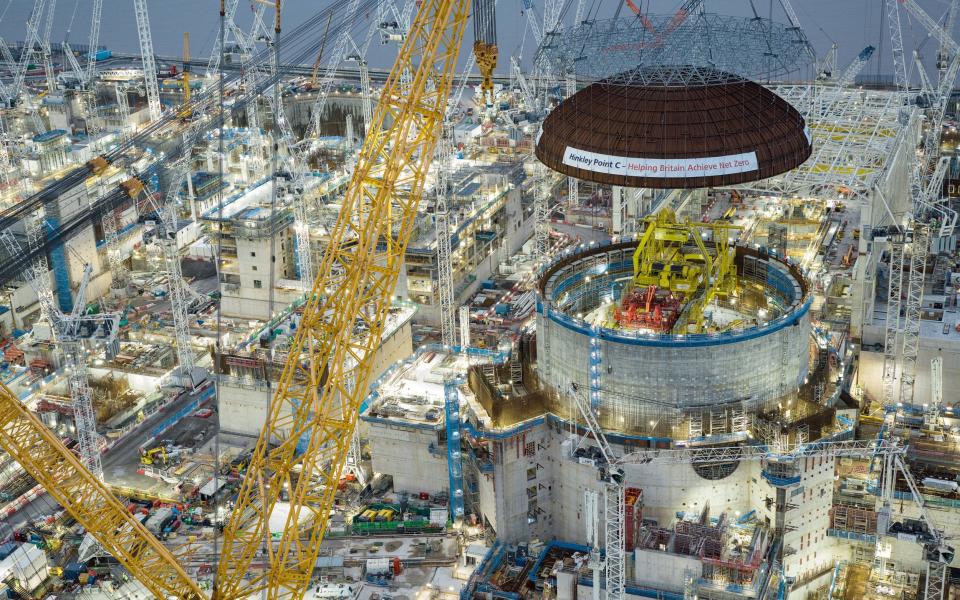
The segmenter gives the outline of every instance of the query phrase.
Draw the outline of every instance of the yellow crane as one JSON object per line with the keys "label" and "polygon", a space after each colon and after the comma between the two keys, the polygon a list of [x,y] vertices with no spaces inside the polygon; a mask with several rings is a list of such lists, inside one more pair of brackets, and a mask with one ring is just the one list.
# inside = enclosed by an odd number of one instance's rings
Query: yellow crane
{"label": "yellow crane", "polygon": [[[356,424],[359,407],[370,382],[373,359],[378,348],[397,279],[441,129],[460,45],[468,17],[468,0],[423,0],[385,85],[325,253],[261,435],[253,453],[232,514],[224,530],[221,559],[218,565],[213,598],[234,600],[258,593],[268,598],[301,598],[308,587]],[[0,386],[0,445],[156,597],[196,600],[206,597],[171,553],[135,519],[100,480],[90,474],[48,429],[5,387]],[[281,491],[289,495],[289,510],[281,532],[269,531],[269,519],[278,508]]]}
{"label": "yellow crane", "polygon": [[[385,84],[373,116],[371,133],[364,143],[321,264],[267,418],[240,489],[234,511],[224,531],[223,555],[218,567],[216,599],[267,589],[267,598],[298,597],[309,583],[352,438],[360,404],[367,393],[373,364],[429,168],[440,133],[459,48],[468,15],[467,0],[427,0],[422,3]],[[269,516],[276,508],[282,491],[288,491],[290,506],[278,541],[270,543]],[[260,550],[264,549],[270,569],[256,568]],[[409,84],[403,81],[404,70],[410,73]]]}
{"label": "yellow crane", "polygon": [[184,32],[183,37],[183,72],[182,76],[183,94],[183,106],[179,116],[182,118],[187,119],[192,116],[190,80],[191,67],[190,62],[189,37],[189,32]]}

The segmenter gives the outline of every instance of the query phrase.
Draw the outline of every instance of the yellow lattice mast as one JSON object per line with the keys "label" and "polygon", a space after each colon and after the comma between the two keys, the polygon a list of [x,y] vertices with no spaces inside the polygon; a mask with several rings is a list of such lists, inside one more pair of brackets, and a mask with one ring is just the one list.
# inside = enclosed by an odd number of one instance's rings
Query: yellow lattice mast
{"label": "yellow lattice mast", "polygon": [[0,445],[73,517],[95,536],[105,550],[113,556],[156,597],[198,600],[207,597],[186,573],[177,560],[125,507],[98,478],[94,477],[62,443],[19,400],[6,386],[0,385]]}
{"label": "yellow lattice mast", "polygon": [[[232,516],[224,532],[223,552],[218,569],[216,598],[232,598],[266,589],[268,598],[299,597],[308,586],[355,427],[360,405],[368,390],[374,356],[379,345],[405,251],[442,124],[459,47],[468,15],[467,0],[424,0],[382,92],[373,119],[372,134],[364,144],[292,348],[272,402],[266,424],[254,452]],[[289,512],[278,540],[266,543],[270,513],[277,507],[282,490],[289,491]],[[400,75],[406,70],[413,74],[409,88],[402,86]],[[270,569],[259,568],[264,548]]]}

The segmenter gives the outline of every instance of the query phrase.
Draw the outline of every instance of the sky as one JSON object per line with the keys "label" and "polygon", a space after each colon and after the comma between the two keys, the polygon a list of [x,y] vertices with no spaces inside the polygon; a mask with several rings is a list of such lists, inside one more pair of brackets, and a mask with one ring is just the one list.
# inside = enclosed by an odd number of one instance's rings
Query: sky
{"label": "sky", "polygon": [[[879,49],[865,69],[865,73],[892,73],[888,29],[881,24],[884,0],[792,0],[797,16],[818,53],[821,57],[833,43],[838,43],[839,64],[844,67],[868,44]],[[219,0],[148,0],[155,50],[158,55],[180,56],[183,32],[190,31],[192,56],[207,56],[217,35]],[[104,0],[100,44],[118,51],[139,52],[139,48],[132,0]],[[498,40],[502,56],[518,52],[523,44],[522,56],[529,57],[533,50],[532,39],[526,29],[522,0],[499,0],[497,7]],[[54,43],[63,41],[73,21],[68,40],[74,43],[86,43],[89,37],[91,0],[45,0],[57,2],[52,38]],[[27,20],[35,0],[0,0],[0,36],[11,42],[23,39]],[[931,62],[937,50],[937,43],[927,36],[925,30],[902,10],[902,26],[907,54],[918,47],[927,64]],[[328,5],[330,0],[283,0],[285,28],[291,28]],[[751,0],[705,0],[707,11],[728,14],[751,15]],[[642,10],[654,13],[672,13],[681,4],[680,0],[635,0]],[[786,21],[778,0],[752,0],[758,13],[766,17],[771,9],[775,20]],[[368,59],[374,66],[388,66],[392,61],[390,47],[381,47],[376,40]],[[599,16],[612,15],[620,0],[585,0],[585,7],[593,7]],[[948,0],[917,0],[934,19],[940,19],[947,7]],[[240,22],[248,22],[250,0],[241,0],[238,12]],[[541,11],[543,0],[532,0]],[[321,24],[316,34],[319,39],[323,32]],[[370,16],[364,15],[361,22],[369,22]],[[468,28],[466,35],[472,37],[472,28]],[[508,62],[502,59],[500,71]]]}

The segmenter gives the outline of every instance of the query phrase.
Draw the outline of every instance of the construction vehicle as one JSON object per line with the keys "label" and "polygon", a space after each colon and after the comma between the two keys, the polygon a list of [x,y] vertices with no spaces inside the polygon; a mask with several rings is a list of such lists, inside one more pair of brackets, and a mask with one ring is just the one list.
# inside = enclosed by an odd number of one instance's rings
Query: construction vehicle
{"label": "construction vehicle", "polygon": [[144,465],[152,465],[159,462],[164,465],[167,465],[170,459],[164,447],[163,446],[160,446],[141,452],[140,463]]}

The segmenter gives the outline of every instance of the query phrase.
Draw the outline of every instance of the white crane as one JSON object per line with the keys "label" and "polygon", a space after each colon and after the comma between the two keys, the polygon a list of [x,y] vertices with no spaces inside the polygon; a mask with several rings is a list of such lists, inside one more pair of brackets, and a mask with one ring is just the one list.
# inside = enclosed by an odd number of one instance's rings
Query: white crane
{"label": "white crane", "polygon": [[437,280],[439,300],[441,332],[442,343],[448,347],[454,347],[456,334],[454,289],[452,269],[451,235],[448,209],[449,179],[451,166],[452,126],[445,120],[441,138],[437,145],[437,178],[435,220],[437,243],[437,255],[438,271]]}
{"label": "white crane", "polygon": [[41,42],[44,68],[48,92],[53,94],[57,88],[56,76],[53,65],[52,56],[51,38],[56,4],[56,0],[49,0],[49,4],[47,8],[47,16],[45,24],[43,36]]}
{"label": "white crane", "polygon": [[[833,441],[817,441],[790,446],[742,445],[640,450],[618,457],[607,440],[588,401],[576,386],[572,384],[571,395],[590,435],[599,449],[603,462],[599,465],[604,486],[604,507],[600,508],[599,494],[588,492],[585,501],[588,535],[592,549],[590,564],[595,574],[594,589],[600,588],[599,571],[605,571],[607,598],[622,598],[623,590],[624,541],[625,525],[623,498],[626,466],[652,464],[713,464],[726,462],[758,460],[797,463],[813,457],[834,458],[848,457],[866,459],[882,457],[885,471],[882,477],[882,505],[877,532],[886,536],[890,530],[895,472],[899,471],[906,479],[930,533],[928,537],[917,540],[922,544],[928,568],[928,581],[925,600],[942,600],[946,573],[944,567],[952,561],[953,549],[945,544],[943,536],[930,519],[919,491],[902,458],[907,449],[888,439]],[[600,557],[599,527],[592,521],[602,512],[606,560]]]}
{"label": "white crane", "polygon": [[[167,273],[169,296],[176,340],[175,347],[178,357],[180,381],[192,388],[204,378],[202,374],[198,374],[189,334],[189,306],[191,301],[188,297],[192,291],[183,279],[177,242],[179,201],[181,189],[189,175],[190,147],[184,153],[185,157],[172,166],[173,176],[163,202],[157,200],[158,194],[148,194],[149,203],[157,215],[157,242],[161,248]],[[188,135],[192,140],[195,136]]]}
{"label": "white crane", "polygon": [[157,79],[158,73],[155,58],[146,0],[134,0],[134,4],[141,55],[142,65],[150,118],[154,121],[160,117],[162,110],[159,93],[159,85]]}
{"label": "white crane", "polygon": [[[957,221],[957,214],[938,202],[947,165],[940,158],[940,136],[947,102],[960,68],[960,47],[952,38],[951,32],[940,26],[913,0],[897,0],[927,29],[929,34],[938,40],[944,53],[952,56],[930,100],[928,129],[924,142],[924,159],[914,169],[911,182],[912,222],[907,230],[895,223],[890,248],[890,279],[885,334],[884,381],[884,405],[889,408],[897,402],[912,404],[913,398],[916,364],[919,351],[919,335],[923,289],[924,267],[929,249],[932,222],[937,219],[940,223],[939,236],[950,235]],[[912,231],[911,267],[905,283],[904,279],[905,246]],[[905,306],[903,312],[903,346],[897,346],[897,335],[901,322],[901,300],[904,282],[907,286]],[[900,368],[899,398],[895,384],[898,363]],[[924,88],[931,87],[921,71]],[[947,22],[953,17],[948,13]],[[955,8],[952,2],[950,12]]]}
{"label": "white crane", "polygon": [[[625,536],[624,473],[620,459],[613,451],[602,429],[599,425],[590,403],[581,393],[576,384],[571,384],[570,393],[584,422],[602,454],[605,464],[600,466],[600,478],[604,483],[603,506],[602,510],[604,535],[605,559],[601,561],[598,547],[595,555],[591,551],[591,562],[596,576],[602,569],[605,573],[607,600],[623,600],[625,589]],[[594,513],[600,512],[598,499],[594,496]],[[599,531],[594,536],[594,547],[599,545]],[[599,579],[594,579],[593,586],[598,590],[600,586]]]}
{"label": "white crane", "polygon": [[[88,344],[103,345],[113,343],[118,332],[120,315],[116,313],[84,314],[86,290],[92,271],[90,264],[85,264],[83,278],[76,294],[74,310],[69,314],[64,314],[57,305],[49,285],[49,277],[45,257],[34,261],[28,276],[30,284],[37,294],[41,307],[41,317],[37,323],[48,323],[52,334],[62,353],[73,407],[74,423],[80,458],[87,468],[97,477],[102,477],[102,468],[100,458],[100,437],[96,431],[96,422],[86,364]],[[8,252],[14,255],[23,254],[23,247],[8,229],[0,237]],[[42,226],[38,224],[33,230],[39,232]],[[35,324],[34,333],[39,330]]]}
{"label": "white crane", "polygon": [[928,600],[944,600],[944,593],[947,586],[947,570],[954,557],[954,548],[948,545],[942,530],[937,527],[926,508],[926,503],[912,475],[902,459],[902,453],[889,453],[885,454],[881,479],[881,506],[877,513],[878,549],[881,543],[880,536],[891,535],[892,517],[892,508],[898,473],[902,475],[909,488],[914,504],[918,507],[921,519],[928,531],[915,537],[922,548],[927,569],[923,599]]}
{"label": "white crane", "polygon": [[904,53],[899,7],[901,0],[884,0],[886,12],[886,18],[890,32],[891,44],[891,49],[894,67],[895,81],[898,90],[905,92],[909,89],[909,83],[907,79],[907,72],[906,61]]}
{"label": "white crane", "polygon": [[101,219],[106,249],[112,281],[110,286],[118,296],[122,297],[129,283],[129,274],[123,262],[120,245],[121,223],[117,213],[117,209],[105,211]]}
{"label": "white crane", "polygon": [[43,45],[39,35],[40,21],[44,12],[45,0],[36,0],[27,22],[27,28],[23,48],[14,72],[13,83],[6,89],[5,100],[9,106],[15,105],[22,91],[28,64],[36,48],[42,49]]}
{"label": "white crane", "polygon": [[929,407],[925,415],[927,424],[930,428],[935,429],[939,428],[943,401],[943,387],[942,370],[943,360],[941,355],[931,359],[931,399]]}
{"label": "white crane", "polygon": [[[240,0],[226,0],[224,4],[224,43],[228,45],[232,39],[234,44],[239,46],[243,43],[238,37],[242,37],[242,33],[238,36],[239,30],[235,22],[235,17]],[[220,65],[221,53],[220,36],[215,37],[214,45],[209,58],[206,73],[207,77],[212,77],[216,76]]]}
{"label": "white crane", "polygon": [[367,62],[360,53],[348,55],[344,60],[351,61],[356,61],[360,77],[362,98],[361,99],[361,112],[364,124],[364,137],[372,120],[373,108],[373,102],[372,89],[368,66]]}
{"label": "white crane", "polygon": [[89,38],[89,44],[87,60],[87,69],[84,83],[92,90],[94,81],[96,76],[97,49],[99,44],[99,37],[100,31],[103,0],[93,0],[91,8],[91,26]]}
{"label": "white crane", "polygon": [[[311,108],[312,121],[305,134],[304,139],[320,134],[322,116],[325,111],[330,91],[338,75],[338,67],[345,59],[347,55],[347,48],[351,40],[348,29],[344,29],[337,37],[330,55],[324,75],[318,83],[317,96]],[[345,19],[349,21],[356,18],[359,0],[351,0],[345,14]]]}

